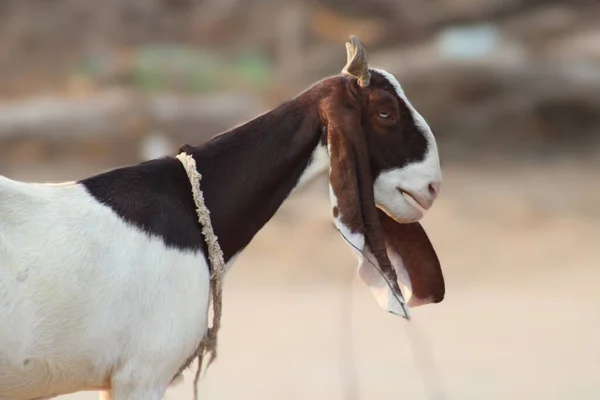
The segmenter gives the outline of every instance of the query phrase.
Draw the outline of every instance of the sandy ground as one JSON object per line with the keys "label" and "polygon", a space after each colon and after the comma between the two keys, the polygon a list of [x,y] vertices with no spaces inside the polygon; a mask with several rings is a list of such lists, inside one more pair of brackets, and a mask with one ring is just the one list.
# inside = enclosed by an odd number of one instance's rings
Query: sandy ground
{"label": "sandy ground", "polygon": [[[379,309],[367,289],[355,277],[356,259],[332,227],[324,180],[320,180],[291,198],[239,259],[227,279],[219,357],[200,386],[200,399],[435,399],[600,399],[600,294],[598,288],[600,273],[600,192],[597,166],[554,163],[544,167],[505,166],[501,168],[445,167],[445,181],[440,199],[423,221],[440,258],[446,276],[447,296],[443,303],[414,309],[412,323],[392,316]],[[8,176],[34,180],[77,178],[68,173],[86,174],[81,168],[60,173],[48,170],[43,178],[33,170],[1,171]],[[168,390],[166,400],[192,399],[190,371],[184,383]],[[65,400],[96,399],[96,393],[83,393],[59,398]]]}

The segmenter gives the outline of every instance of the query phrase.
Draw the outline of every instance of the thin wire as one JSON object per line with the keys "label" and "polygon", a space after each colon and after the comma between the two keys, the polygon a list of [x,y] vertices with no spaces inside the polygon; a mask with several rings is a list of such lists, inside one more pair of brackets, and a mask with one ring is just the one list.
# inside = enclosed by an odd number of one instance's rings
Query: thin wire
{"label": "thin wire", "polygon": [[352,321],[353,311],[353,286],[354,278],[342,287],[341,321],[340,356],[340,369],[342,381],[342,398],[346,400],[358,400],[358,375],[355,362],[354,353],[354,342]]}
{"label": "thin wire", "polygon": [[[417,333],[415,324],[411,324],[405,327],[408,336],[415,366],[419,373],[425,389],[430,388],[430,393],[428,397],[432,400],[444,400],[448,398],[447,394],[443,387],[441,378],[437,367],[435,364],[430,344],[423,332]],[[335,227],[347,243],[348,243],[362,255],[380,274],[395,295],[391,285],[379,267],[368,258],[363,251],[348,240],[341,230]],[[404,303],[400,301],[406,314],[406,318],[410,323],[411,319],[404,307]],[[352,368],[356,369],[352,360]],[[346,319],[351,319],[351,314],[348,318]],[[345,340],[352,340],[351,336],[350,338]],[[352,348],[352,344],[350,344],[349,348]],[[427,375],[431,378],[427,380]],[[350,314],[352,309],[350,305]]]}
{"label": "thin wire", "polygon": [[418,330],[418,326],[413,323],[406,327],[407,336],[409,337],[411,351],[413,356],[413,360],[416,368],[419,372],[424,388],[429,391],[429,398],[432,400],[446,400],[448,396],[443,386],[439,370],[436,366],[430,344],[424,332]]}

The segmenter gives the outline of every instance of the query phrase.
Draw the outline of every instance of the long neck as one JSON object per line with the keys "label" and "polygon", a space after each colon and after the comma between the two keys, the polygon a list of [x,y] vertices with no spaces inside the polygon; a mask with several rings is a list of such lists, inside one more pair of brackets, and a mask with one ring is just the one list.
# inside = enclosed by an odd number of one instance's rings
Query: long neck
{"label": "long neck", "polygon": [[201,185],[207,207],[210,211],[214,229],[227,260],[238,254],[270,219],[295,187],[327,168],[329,161],[321,141],[320,122],[317,109],[309,109],[306,104],[315,104],[305,94],[247,123],[214,138],[199,147],[184,146],[182,150],[192,154],[195,158],[198,170],[202,175]]}

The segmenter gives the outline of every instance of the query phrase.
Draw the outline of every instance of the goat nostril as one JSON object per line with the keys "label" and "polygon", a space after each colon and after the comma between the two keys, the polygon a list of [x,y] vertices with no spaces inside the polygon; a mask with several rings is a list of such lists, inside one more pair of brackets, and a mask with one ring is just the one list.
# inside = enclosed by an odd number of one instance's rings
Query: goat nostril
{"label": "goat nostril", "polygon": [[435,183],[430,183],[428,187],[428,189],[430,193],[433,197],[436,197],[438,193],[439,189],[439,184]]}

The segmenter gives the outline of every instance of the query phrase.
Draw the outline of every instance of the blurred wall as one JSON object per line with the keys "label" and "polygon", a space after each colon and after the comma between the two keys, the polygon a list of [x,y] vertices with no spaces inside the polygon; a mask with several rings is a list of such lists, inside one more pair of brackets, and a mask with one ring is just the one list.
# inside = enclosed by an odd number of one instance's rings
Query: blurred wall
{"label": "blurred wall", "polygon": [[6,0],[0,3],[0,164],[40,162],[85,156],[88,161],[128,163],[153,155],[161,142],[172,152],[182,143],[196,143],[274,106],[327,75],[339,73],[345,61],[344,39],[356,32],[369,49],[370,61],[396,74],[412,102],[428,120],[440,142],[443,162],[499,159],[549,160],[567,155],[595,157],[600,143],[600,3],[595,1],[515,0],[439,0],[426,2],[415,0],[340,1],[250,0],[104,0],[66,0],[38,1]]}

